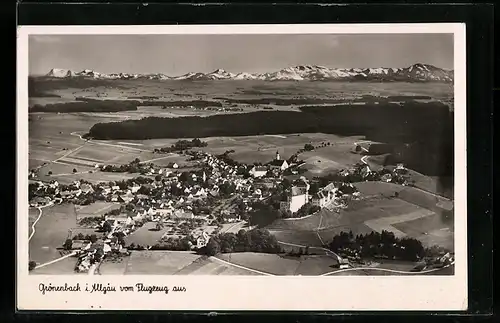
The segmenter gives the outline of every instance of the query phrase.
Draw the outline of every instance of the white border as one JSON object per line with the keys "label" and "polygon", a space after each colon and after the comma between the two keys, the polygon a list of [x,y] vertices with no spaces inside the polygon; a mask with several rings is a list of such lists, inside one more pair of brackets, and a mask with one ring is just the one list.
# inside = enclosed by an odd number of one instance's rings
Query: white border
{"label": "white border", "polygon": [[[220,310],[293,310],[343,311],[354,310],[467,310],[467,246],[466,137],[466,82],[465,23],[435,23],[431,24],[344,24],[256,25],[123,26],[18,26],[17,77],[17,162],[18,168],[17,207],[17,309],[22,310]],[[301,277],[279,276],[270,277],[260,276],[159,276],[52,276],[28,275],[28,214],[27,191],[28,163],[28,97],[27,93],[28,65],[28,35],[150,34],[355,34],[454,33],[455,108],[455,250],[456,260],[454,276],[338,276]],[[187,293],[119,293],[101,294],[53,292],[43,295],[37,290],[40,282],[47,284],[81,283],[126,284],[132,285],[139,282],[149,285],[187,286]]]}

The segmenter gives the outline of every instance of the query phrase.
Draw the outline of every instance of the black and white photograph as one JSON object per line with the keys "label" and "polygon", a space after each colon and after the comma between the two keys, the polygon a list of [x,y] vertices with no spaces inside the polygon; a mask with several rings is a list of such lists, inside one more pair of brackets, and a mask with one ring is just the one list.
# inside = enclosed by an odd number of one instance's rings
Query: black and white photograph
{"label": "black and white photograph", "polygon": [[456,34],[449,31],[416,32],[399,28],[390,32],[345,32],[332,26],[331,32],[255,33],[96,33],[40,32],[27,34],[25,108],[27,137],[26,171],[25,212],[17,214],[27,259],[25,271],[30,278],[69,275],[73,277],[150,276],[227,276],[281,276],[300,280],[312,275],[325,281],[341,276],[371,276],[452,277],[458,272],[454,260],[467,257],[456,250],[457,241],[463,246],[463,229],[466,213],[454,211],[457,186],[456,109],[464,109],[464,103],[457,102]]}

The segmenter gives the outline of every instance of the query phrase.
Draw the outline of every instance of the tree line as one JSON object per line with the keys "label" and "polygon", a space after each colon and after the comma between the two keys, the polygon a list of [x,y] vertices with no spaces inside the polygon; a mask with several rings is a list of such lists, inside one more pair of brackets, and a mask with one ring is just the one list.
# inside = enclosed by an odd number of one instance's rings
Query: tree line
{"label": "tree line", "polygon": [[50,112],[54,113],[59,112],[65,113],[66,112],[111,112],[130,111],[137,110],[137,106],[139,105],[139,101],[123,100],[103,100],[84,98],[77,98],[77,101],[71,102],[64,102],[48,104],[44,105],[36,104],[31,107],[29,111],[32,112]]}
{"label": "tree line", "polygon": [[211,237],[206,246],[201,249],[200,252],[209,256],[213,256],[220,253],[245,252],[274,253],[280,253],[282,250],[275,236],[272,235],[268,230],[262,229],[254,229],[246,231],[242,229],[237,234],[231,233],[223,233],[213,237]]}
{"label": "tree line", "polygon": [[367,234],[359,234],[354,236],[352,231],[348,232],[343,231],[333,237],[326,247],[344,257],[363,258],[383,258],[412,261],[416,261],[428,256],[435,256],[435,250],[440,250],[435,248],[426,249],[419,240],[413,238],[407,237],[400,238],[395,236],[393,232],[383,230],[381,233],[373,231]]}
{"label": "tree line", "polygon": [[397,150],[394,154],[394,162],[404,162],[408,167],[428,175],[452,174],[453,158],[453,113],[446,104],[438,102],[423,103],[419,102],[407,102],[400,104],[388,103],[338,106],[334,108],[327,106],[306,106],[300,108],[302,113],[287,111],[260,111],[242,114],[218,115],[203,117],[196,116],[175,118],[148,117],[140,120],[128,120],[120,122],[95,124],[90,130],[88,136],[98,139],[140,139],[163,138],[200,138],[214,136],[243,136],[265,134],[308,133],[316,132],[343,135],[365,135],[368,139],[393,144]]}
{"label": "tree line", "polygon": [[155,153],[165,153],[176,152],[191,149],[191,148],[204,147],[208,146],[208,143],[200,140],[199,138],[195,138],[191,140],[179,140],[169,147],[156,148],[152,151]]}

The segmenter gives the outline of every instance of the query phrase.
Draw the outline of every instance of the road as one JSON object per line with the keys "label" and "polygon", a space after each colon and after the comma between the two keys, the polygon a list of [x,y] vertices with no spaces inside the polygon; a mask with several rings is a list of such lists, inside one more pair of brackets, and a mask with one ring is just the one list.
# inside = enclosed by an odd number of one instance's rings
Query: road
{"label": "road", "polygon": [[133,147],[126,146],[114,144],[106,143],[100,141],[90,140],[88,140],[81,137],[83,136],[76,132],[73,132],[69,135],[77,136],[82,140],[86,142],[90,142],[93,144],[115,147],[125,149],[133,150],[141,152],[149,152],[150,150],[141,149]]}
{"label": "road", "polygon": [[56,259],[43,264],[38,265],[34,268],[36,269],[39,268],[55,263],[72,256],[76,255],[76,252],[73,252],[66,255]]}
{"label": "road", "polygon": [[327,276],[336,274],[344,272],[357,271],[365,271],[369,270],[376,271],[388,272],[398,274],[405,274],[420,275],[428,273],[436,272],[450,267],[450,266],[454,265],[454,262],[451,263],[441,268],[436,268],[428,270],[414,272],[412,271],[403,271],[387,269],[383,268],[369,267],[351,268],[338,270],[323,274],[320,276]]}
{"label": "road", "polygon": [[236,233],[248,222],[244,221],[242,221],[233,224],[223,231],[220,233],[229,233],[231,232]]}
{"label": "road", "polygon": [[289,243],[281,241],[278,241],[279,244],[296,247],[302,248],[306,249],[305,248],[309,247],[309,250],[319,250],[324,252],[328,255],[331,256],[333,255],[339,262],[342,258],[339,255],[332,251],[328,249],[320,247],[308,246],[297,244]]}
{"label": "road", "polygon": [[237,268],[246,270],[248,271],[257,273],[262,275],[271,276],[275,276],[275,275],[265,272],[264,272],[239,265],[229,262],[226,261],[216,257],[209,257],[209,259],[217,261],[227,265],[232,266]]}
{"label": "road", "polygon": [[39,214],[37,218],[32,225],[32,231],[29,237],[28,241],[30,241],[34,234],[36,232],[35,227],[38,221],[39,221],[43,214],[43,210],[42,209],[46,207],[52,206],[55,203],[51,202],[43,206],[37,207]]}

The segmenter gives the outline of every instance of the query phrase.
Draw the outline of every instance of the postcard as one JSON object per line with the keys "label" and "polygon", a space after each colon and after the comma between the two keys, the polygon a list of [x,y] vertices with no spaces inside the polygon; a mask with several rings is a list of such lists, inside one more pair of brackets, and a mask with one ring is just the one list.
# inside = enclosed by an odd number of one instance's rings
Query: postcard
{"label": "postcard", "polygon": [[19,26],[18,31],[17,93],[17,306],[19,310],[193,310],[216,311],[253,310],[349,311],[368,310],[466,310],[467,306],[466,81],[465,24],[178,25],[174,26]]}

